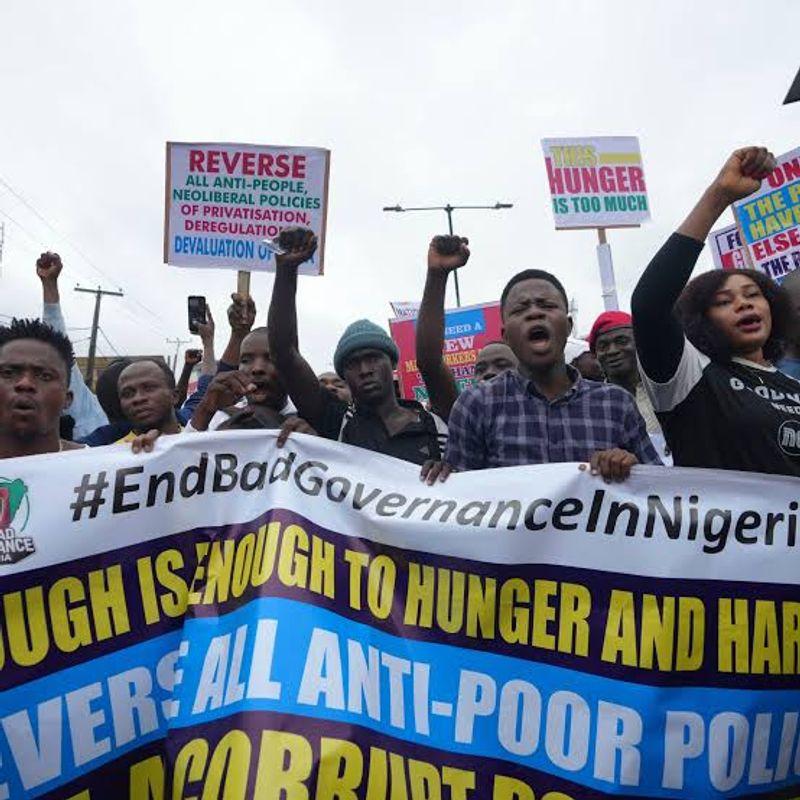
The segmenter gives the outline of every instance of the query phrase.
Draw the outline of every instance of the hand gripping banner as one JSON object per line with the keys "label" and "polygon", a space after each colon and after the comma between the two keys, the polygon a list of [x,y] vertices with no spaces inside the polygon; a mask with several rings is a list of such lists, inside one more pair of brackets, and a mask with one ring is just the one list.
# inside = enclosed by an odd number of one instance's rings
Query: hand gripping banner
{"label": "hand gripping banner", "polygon": [[230,432],[164,437],[153,454],[134,456],[120,446],[1,462],[0,475],[0,798],[354,800],[561,800],[591,798],[792,798],[800,794],[800,571],[797,480],[740,473],[642,467],[624,484],[609,485],[568,464],[458,474],[431,489],[420,482],[416,466],[320,439],[294,435],[280,450],[272,433]]}

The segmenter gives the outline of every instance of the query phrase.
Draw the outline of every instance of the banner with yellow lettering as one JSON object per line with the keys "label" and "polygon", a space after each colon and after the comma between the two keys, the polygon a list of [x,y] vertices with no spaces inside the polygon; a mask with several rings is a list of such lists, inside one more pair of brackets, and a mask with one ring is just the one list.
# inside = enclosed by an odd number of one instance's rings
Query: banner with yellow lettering
{"label": "banner with yellow lettering", "polygon": [[0,478],[0,798],[211,798],[283,800],[560,800],[594,798],[796,797],[800,792],[800,560],[798,556],[798,481],[784,477],[642,467],[625,484],[609,485],[569,464],[459,474],[431,489],[420,482],[416,466],[316,438],[295,436],[280,450],[272,433],[229,432],[164,437],[154,453],[136,457],[118,446],[2,462]]}

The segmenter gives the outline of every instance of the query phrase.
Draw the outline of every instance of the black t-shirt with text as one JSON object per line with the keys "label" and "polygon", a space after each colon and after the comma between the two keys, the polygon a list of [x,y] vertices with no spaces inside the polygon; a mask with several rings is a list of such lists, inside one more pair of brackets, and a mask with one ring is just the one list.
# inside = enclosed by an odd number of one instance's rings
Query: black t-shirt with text
{"label": "black t-shirt with text", "polygon": [[643,375],[645,386],[650,396],[677,466],[716,468],[800,476],[800,383],[776,370],[739,359],[724,363],[713,362],[685,339],[683,353],[676,373],[665,383],[658,383]]}

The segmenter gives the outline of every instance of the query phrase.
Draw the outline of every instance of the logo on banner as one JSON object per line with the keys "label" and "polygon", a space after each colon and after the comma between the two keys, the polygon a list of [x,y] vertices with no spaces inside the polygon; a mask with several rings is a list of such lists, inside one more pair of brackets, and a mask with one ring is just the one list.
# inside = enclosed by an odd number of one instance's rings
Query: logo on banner
{"label": "logo on banner", "polygon": [[21,479],[9,479],[0,477],[0,565],[14,564],[35,552],[33,537],[23,535],[29,521],[30,511],[27,486]]}

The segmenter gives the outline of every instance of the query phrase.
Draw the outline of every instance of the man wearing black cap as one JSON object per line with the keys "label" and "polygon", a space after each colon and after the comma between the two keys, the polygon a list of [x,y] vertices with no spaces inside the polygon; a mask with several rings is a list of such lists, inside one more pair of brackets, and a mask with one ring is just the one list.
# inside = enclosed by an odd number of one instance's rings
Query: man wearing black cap
{"label": "man wearing black cap", "polygon": [[367,320],[358,320],[347,327],[335,349],[334,364],[336,372],[348,385],[353,401],[352,407],[319,384],[317,376],[299,351],[297,343],[296,292],[298,267],[313,255],[318,242],[312,232],[304,229],[291,229],[282,232],[279,243],[285,253],[276,255],[276,273],[268,319],[269,340],[272,356],[300,416],[307,420],[322,436],[419,464],[442,458],[446,438],[446,427],[442,420],[425,410],[417,402],[398,400],[394,392],[393,371],[399,356],[396,344],[381,327]]}

